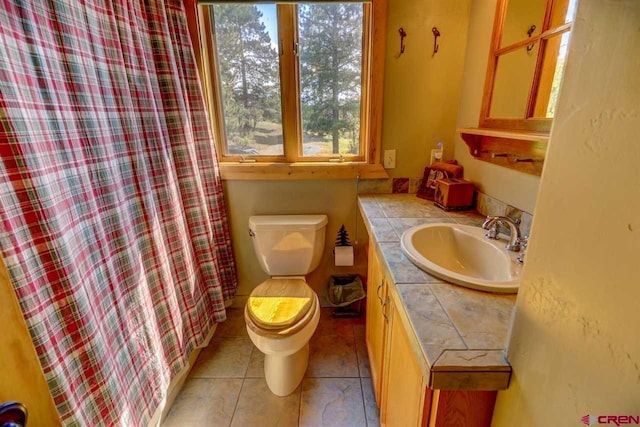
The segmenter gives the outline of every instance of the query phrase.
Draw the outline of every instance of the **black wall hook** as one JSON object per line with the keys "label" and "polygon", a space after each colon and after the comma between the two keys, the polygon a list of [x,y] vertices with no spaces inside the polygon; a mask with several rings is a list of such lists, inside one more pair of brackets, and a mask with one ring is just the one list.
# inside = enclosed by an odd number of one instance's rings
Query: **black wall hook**
{"label": "black wall hook", "polygon": [[432,56],[436,56],[434,55],[438,52],[439,46],[437,43],[437,40],[440,35],[441,35],[438,29],[434,26],[432,29],[432,32],[434,36],[434,44]]}
{"label": "black wall hook", "polygon": [[404,53],[405,49],[404,39],[407,35],[407,34],[403,28],[402,26],[398,31],[400,36],[400,51],[398,55],[398,57]]}
{"label": "black wall hook", "polygon": [[[530,39],[531,38],[536,29],[536,25],[531,25],[531,26],[527,31],[527,35]],[[535,46],[535,43],[533,43],[529,45],[526,47],[527,52],[531,52]]]}

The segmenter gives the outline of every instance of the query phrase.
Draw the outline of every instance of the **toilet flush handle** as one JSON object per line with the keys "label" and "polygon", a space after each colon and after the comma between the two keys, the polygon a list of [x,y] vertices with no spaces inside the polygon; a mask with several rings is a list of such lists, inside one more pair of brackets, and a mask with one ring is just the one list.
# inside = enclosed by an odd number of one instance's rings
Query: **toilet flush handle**
{"label": "toilet flush handle", "polygon": [[255,237],[255,233],[250,229],[249,230],[249,236],[251,237]]}

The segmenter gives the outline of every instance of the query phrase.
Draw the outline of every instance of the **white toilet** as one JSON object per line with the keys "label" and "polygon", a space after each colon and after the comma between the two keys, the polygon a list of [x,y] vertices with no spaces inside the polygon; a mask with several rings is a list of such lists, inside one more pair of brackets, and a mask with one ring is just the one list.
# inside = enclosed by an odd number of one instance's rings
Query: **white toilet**
{"label": "white toilet", "polygon": [[245,307],[244,315],[249,336],[258,349],[265,354],[264,368],[267,385],[275,395],[284,396],[291,394],[298,386],[302,380],[308,364],[309,352],[309,341],[316,329],[320,318],[320,308],[317,295],[307,284],[304,276],[314,270],[321,260],[324,246],[326,225],[328,221],[326,215],[276,215],[272,216],[253,216],[248,220],[254,248],[261,267],[271,277],[253,290]]}

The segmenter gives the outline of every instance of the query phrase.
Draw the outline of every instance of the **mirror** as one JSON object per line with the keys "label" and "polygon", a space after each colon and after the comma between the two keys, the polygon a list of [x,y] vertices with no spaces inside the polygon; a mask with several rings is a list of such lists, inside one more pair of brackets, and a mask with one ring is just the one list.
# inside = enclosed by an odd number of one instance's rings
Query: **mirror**
{"label": "mirror", "polygon": [[480,122],[480,127],[549,132],[553,118],[563,71],[577,0],[499,0],[496,14]]}
{"label": "mirror", "polygon": [[[527,38],[527,37],[539,35],[541,30],[546,8],[546,0],[509,0],[504,20],[500,42],[501,47],[507,46]],[[531,34],[528,33],[533,26]]]}
{"label": "mirror", "polygon": [[495,74],[495,78],[493,90],[493,95],[490,112],[490,116],[495,117],[517,118],[524,117],[526,113],[530,89],[528,82],[531,82],[536,68],[536,61],[538,49],[538,43],[536,43],[530,51],[525,47],[507,53],[499,57]]}

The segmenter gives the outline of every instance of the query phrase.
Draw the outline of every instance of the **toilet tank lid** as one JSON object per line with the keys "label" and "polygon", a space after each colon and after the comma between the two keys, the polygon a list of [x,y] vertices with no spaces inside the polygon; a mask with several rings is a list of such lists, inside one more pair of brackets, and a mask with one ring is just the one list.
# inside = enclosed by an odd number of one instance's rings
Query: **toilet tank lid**
{"label": "toilet tank lid", "polygon": [[327,215],[265,215],[251,216],[249,219],[249,226],[251,230],[262,229],[275,229],[291,227],[302,228],[308,228],[316,230],[325,226],[328,222]]}

